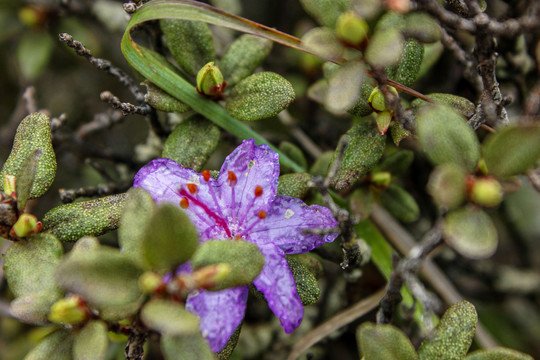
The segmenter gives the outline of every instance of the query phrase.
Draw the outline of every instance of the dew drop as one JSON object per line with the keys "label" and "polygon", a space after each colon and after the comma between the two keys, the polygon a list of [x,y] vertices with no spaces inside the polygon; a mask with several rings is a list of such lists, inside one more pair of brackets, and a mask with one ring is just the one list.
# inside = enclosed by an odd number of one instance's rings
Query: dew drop
{"label": "dew drop", "polygon": [[292,217],[294,215],[294,211],[290,209],[288,209],[285,211],[284,218],[288,219]]}

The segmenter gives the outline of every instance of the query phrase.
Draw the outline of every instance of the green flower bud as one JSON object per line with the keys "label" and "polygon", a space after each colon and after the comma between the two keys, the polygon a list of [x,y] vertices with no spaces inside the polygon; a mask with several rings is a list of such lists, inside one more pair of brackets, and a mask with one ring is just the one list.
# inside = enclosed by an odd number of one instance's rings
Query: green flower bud
{"label": "green flower bud", "polygon": [[[371,93],[368,99],[369,104],[374,111],[378,112],[382,112],[387,110],[387,107],[384,95],[381,90],[377,87],[375,87]],[[393,92],[397,97],[398,93],[398,91],[394,88],[395,87],[389,86],[391,92]]]}
{"label": "green flower bud", "polygon": [[385,135],[388,130],[389,127],[392,119],[392,113],[388,111],[384,111],[377,114],[376,122],[378,130],[381,135]]}
{"label": "green flower bud", "polygon": [[59,324],[71,324],[71,325],[80,323],[87,319],[89,314],[87,309],[83,301],[78,295],[73,295],[59,300],[52,305],[50,312],[48,316],[49,321]]}
{"label": "green flower bud", "polygon": [[42,223],[38,221],[34,215],[28,214],[22,214],[17,221],[13,226],[9,234],[14,237],[19,238],[25,237],[29,235],[39,233],[42,227]]}
{"label": "green flower bud", "polygon": [[197,87],[197,91],[202,95],[213,98],[219,98],[226,87],[226,83],[220,70],[212,61],[203,66],[198,73],[196,79]]}
{"label": "green flower bud", "polygon": [[16,177],[10,174],[6,174],[4,178],[4,193],[11,197],[12,199],[16,200]]}
{"label": "green flower bud", "polygon": [[358,46],[366,39],[369,30],[369,26],[365,20],[364,20],[353,11],[348,11],[342,14],[341,14],[337,21],[336,26],[336,30],[338,38],[346,44],[353,46]]}
{"label": "green flower bud", "polygon": [[371,183],[378,187],[385,188],[389,186],[392,177],[390,172],[382,171],[384,172],[377,172],[372,174],[371,177]]}
{"label": "green flower bud", "polygon": [[500,204],[502,200],[503,196],[503,192],[501,184],[497,180],[493,178],[482,178],[476,180],[472,185],[470,193],[470,197],[472,201],[479,205],[487,207],[494,207]]}
{"label": "green flower bud", "polygon": [[217,264],[209,265],[202,267],[198,269],[193,272],[192,276],[197,288],[206,289],[210,289],[221,283],[232,271],[232,266],[228,263],[219,263]]}
{"label": "green flower bud", "polygon": [[138,281],[139,287],[143,293],[150,294],[156,292],[160,287],[164,285],[163,282],[162,276],[156,273],[151,271],[147,271],[140,276]]}

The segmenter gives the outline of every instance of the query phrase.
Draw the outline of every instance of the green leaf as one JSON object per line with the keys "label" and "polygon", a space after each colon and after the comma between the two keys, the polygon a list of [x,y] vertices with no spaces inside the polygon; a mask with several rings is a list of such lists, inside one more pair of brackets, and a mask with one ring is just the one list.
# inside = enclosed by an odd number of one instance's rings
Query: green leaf
{"label": "green leaf", "polygon": [[484,349],[475,351],[466,356],[464,360],[533,360],[532,356],[514,350],[500,347],[496,347],[498,348]]}
{"label": "green leaf", "polygon": [[122,193],[92,200],[62,205],[48,211],[43,218],[43,230],[51,233],[56,236],[62,241],[75,241],[80,238],[87,235],[99,236],[107,232],[118,228],[120,216],[124,206],[126,197],[126,193]]}
{"label": "green leaf", "polygon": [[73,348],[73,360],[104,360],[107,354],[107,350],[109,343],[107,325],[102,321],[96,320],[88,323],[84,327],[77,335],[76,333]]}
{"label": "green leaf", "polygon": [[181,113],[189,111],[191,108],[187,105],[169,94],[150,82],[146,81],[142,84],[146,86],[147,92],[145,95],[145,100],[149,105],[158,110],[166,112],[177,113]]}
{"label": "green leaf", "polygon": [[417,123],[417,132],[420,143],[430,161],[436,165],[440,165],[446,163],[452,163],[462,167],[469,172],[473,172],[480,157],[479,144],[477,137],[472,128],[466,123],[464,119],[449,107],[440,105],[424,105],[418,111],[416,119]]}
{"label": "green leaf", "polygon": [[318,27],[310,30],[302,36],[302,42],[306,49],[311,53],[321,58],[333,61],[339,60],[345,50],[344,46],[340,43],[335,34],[334,30],[326,27]]}
{"label": "green leaf", "polygon": [[[291,159],[304,168],[307,168],[307,162],[303,153],[301,149],[292,143],[287,141],[280,142],[279,149],[280,151],[290,157]],[[292,169],[286,165],[280,164],[280,173],[282,174],[293,171]]]}
{"label": "green leaf", "polygon": [[407,37],[412,37],[424,43],[432,43],[437,41],[440,39],[441,35],[440,25],[438,23],[433,17],[425,13],[419,12],[412,12],[405,15],[405,22],[403,31],[404,31]]}
{"label": "green leaf", "polygon": [[56,159],[51,140],[50,120],[48,116],[40,113],[34,113],[24,118],[18,127],[16,132],[12,149],[10,154],[4,165],[0,174],[0,190],[3,190],[3,180],[6,174],[10,174],[19,177],[20,172],[24,162],[37,150],[41,152],[36,167],[34,180],[30,192],[29,198],[36,198],[42,196],[50,186],[54,180],[56,172]]}
{"label": "green leaf", "polygon": [[207,63],[215,60],[216,56],[214,47],[212,34],[207,24],[199,21],[191,21],[168,19],[164,19],[160,21],[160,26],[165,38],[165,42],[171,53],[182,69],[186,71],[190,76],[195,76],[203,66]]}
{"label": "green leaf", "polygon": [[29,155],[23,162],[16,180],[16,185],[17,207],[19,211],[23,211],[25,207],[27,201],[30,197],[31,192],[34,181],[36,176],[36,172],[39,158],[41,154],[41,150],[36,149],[31,153]]}
{"label": "green leaf", "polygon": [[12,301],[10,305],[10,313],[16,318],[24,323],[36,325],[44,325],[48,323],[48,314],[53,303],[61,297],[60,293],[57,291],[48,291],[46,290],[41,292],[29,294],[19,297]]}
{"label": "green leaf", "polygon": [[353,107],[359,100],[362,90],[363,82],[365,75],[365,67],[362,62],[351,61],[346,63],[332,73],[328,80],[328,87],[325,100],[325,106],[330,112],[339,114]]}
{"label": "green leaf", "polygon": [[285,257],[287,258],[288,265],[293,275],[296,285],[297,290],[303,305],[309,305],[315,303],[318,299],[320,295],[320,290],[317,279],[314,273],[306,266],[305,262],[310,260],[304,259],[310,255],[293,255]]}
{"label": "green leaf", "polygon": [[409,340],[402,331],[392,325],[365,323],[358,328],[357,335],[357,341],[362,355],[365,360],[414,360],[418,359],[413,346]]}
{"label": "green leaf", "polygon": [[14,243],[9,247],[4,256],[4,270],[11,292],[17,297],[46,291],[59,292],[54,277],[55,270],[63,254],[63,249],[61,244],[54,236],[47,234],[38,234]]}
{"label": "green leaf", "polygon": [[[467,119],[472,117],[475,112],[475,105],[469,100],[463,97],[451,94],[439,93],[430,93],[432,94],[425,95],[438,103],[446,105],[450,107],[455,111],[460,114]],[[411,106],[413,110],[418,109],[422,104],[426,104],[426,102],[420,98],[416,98],[416,99],[412,101]]]}
{"label": "green leaf", "polygon": [[169,158],[175,161],[184,167],[191,168],[197,171],[201,171],[212,153],[214,152],[219,142],[221,133],[218,127],[206,119],[200,116],[193,116],[181,122],[168,137],[163,148],[162,157]]}
{"label": "green leaf", "polygon": [[215,291],[231,287],[250,284],[260,272],[264,264],[264,257],[261,253],[256,245],[241,240],[233,241],[227,241],[215,240],[208,241],[199,246],[191,261],[195,270],[204,266],[222,263],[228,263],[232,267],[231,271],[222,282],[212,289]]}
{"label": "green leaf", "polygon": [[35,347],[27,354],[24,360],[72,360],[72,350],[74,338],[73,333],[65,329],[59,329],[48,335]]}
{"label": "green leaf", "polygon": [[334,180],[334,185],[336,189],[341,190],[348,189],[355,185],[359,180],[373,168],[382,156],[385,146],[385,136],[381,136],[372,122],[366,121],[362,121],[350,129],[344,136],[349,138],[349,144],[345,151],[342,162]]}
{"label": "green leaf", "polygon": [[155,20],[163,18],[173,18],[187,20],[199,20],[260,36],[285,45],[302,49],[300,40],[291,36],[241,18],[232,16],[201,3],[195,2],[171,2],[163,0],[155,0],[144,5],[133,15],[122,39],[122,51],[127,60],[135,69],[152,82],[179,100],[183,102],[228,132],[242,139],[255,139],[257,144],[266,144],[273,150],[279,153],[281,162],[285,163],[296,171],[304,171],[304,169],[282,154],[271,144],[245,124],[233,118],[220,106],[213,101],[200,96],[192,85],[182,78],[161,55],[133,42],[130,36],[130,32],[133,27],[146,21]]}
{"label": "green leaf", "polygon": [[287,107],[294,101],[295,95],[292,85],[285,79],[279,75],[271,72],[261,72],[250,76],[239,82],[233,89],[227,98],[225,105],[227,112],[232,116],[240,120],[246,121],[257,120],[271,117],[276,115]]}
{"label": "green leaf", "polygon": [[476,310],[472,304],[466,301],[462,301],[455,304],[448,309],[442,317],[433,334],[424,340],[418,350],[418,356],[419,360],[430,360],[434,359],[445,360],[462,360],[465,356],[472,342],[476,330],[477,316]]}
{"label": "green leaf", "polygon": [[417,80],[424,53],[424,46],[415,40],[410,39],[410,40],[405,41],[400,61],[395,74],[392,79],[406,86],[410,86]]}
{"label": "green leaf", "polygon": [[540,126],[530,125],[532,126],[511,126],[500,130],[486,139],[483,145],[483,153],[487,168],[489,173],[499,178],[505,178],[519,174],[523,174],[537,162],[540,157]]}
{"label": "green leaf", "polygon": [[365,52],[365,58],[369,64],[386,67],[396,64],[400,61],[404,48],[405,41],[399,30],[392,28],[375,31],[371,38],[368,46]]}
{"label": "green leaf", "polygon": [[310,174],[315,175],[319,175],[325,178],[327,174],[334,155],[334,151],[327,151],[323,153],[315,160],[309,171]]}
{"label": "green leaf", "polygon": [[237,83],[253,73],[269,54],[272,48],[273,42],[253,35],[242,35],[229,46],[224,54],[218,64],[228,87],[232,88]]}
{"label": "green leaf", "polygon": [[448,245],[455,249],[459,253],[467,258],[478,259],[488,258],[494,254],[497,248],[498,242],[498,238],[497,231],[489,216],[483,210],[472,207],[468,207],[451,212],[446,216],[443,228],[443,236]]}
{"label": "green leaf", "polygon": [[20,40],[16,52],[16,56],[19,68],[24,78],[28,80],[34,80],[41,75],[48,63],[52,54],[54,42],[50,35],[45,32],[26,31]]}
{"label": "green leaf", "polygon": [[370,216],[372,210],[373,204],[374,199],[372,193],[369,188],[361,187],[361,188],[354,190],[349,198],[349,202],[350,212],[354,217],[357,221],[362,221],[366,219]]}
{"label": "green leaf", "polygon": [[396,150],[396,151],[385,157],[383,161],[376,167],[377,171],[387,171],[395,175],[400,175],[404,173],[409,167],[412,163],[414,158],[414,153],[409,150]]}
{"label": "green leaf", "polygon": [[149,223],[146,228],[143,244],[144,257],[149,268],[153,270],[166,271],[189,260],[195,251],[198,243],[198,233],[186,213],[177,206],[170,204],[163,204],[154,212]]}
{"label": "green leaf", "polygon": [[242,326],[242,322],[236,329],[229,339],[229,340],[225,346],[222,350],[215,354],[217,360],[229,360],[233,352],[237,345],[240,333]]}
{"label": "green leaf", "polygon": [[381,196],[381,202],[386,209],[397,219],[403,222],[411,222],[419,218],[420,212],[419,207],[414,198],[402,188],[392,183],[388,188],[382,191]]}
{"label": "green leaf", "polygon": [[182,354],[182,359],[189,360],[215,360],[215,355],[209,348],[202,336],[198,333],[185,336],[177,336],[165,335],[161,336],[161,349],[166,360],[177,360],[179,354]]}
{"label": "green leaf", "polygon": [[153,299],[144,305],[141,312],[141,318],[146,326],[165,335],[174,336],[192,335],[199,332],[199,321],[197,316],[187,311],[182,304],[163,299]]}
{"label": "green leaf", "polygon": [[125,308],[125,314],[119,314],[120,319],[137,311],[129,305],[139,302],[142,294],[137,283],[142,271],[135,263],[116,249],[104,246],[95,249],[88,251],[72,251],[58,267],[56,273],[57,282],[66,290],[80,295],[92,306],[101,311],[116,312],[120,306]]}
{"label": "green leaf", "polygon": [[311,175],[307,173],[296,173],[292,174],[286,174],[279,177],[278,183],[277,194],[281,195],[290,196],[298,198],[303,198],[307,195],[311,188],[308,186],[308,182],[312,179]]}
{"label": "green leaf", "polygon": [[156,206],[150,194],[141,188],[131,188],[127,193],[124,209],[121,214],[118,233],[118,239],[120,247],[123,253],[141,265],[144,264],[143,244],[146,230]]}
{"label": "green leaf", "polygon": [[400,122],[394,121],[390,123],[390,130],[392,138],[393,141],[396,146],[399,146],[400,142],[404,139],[408,137],[412,136],[412,133],[404,128],[403,127]]}
{"label": "green leaf", "polygon": [[362,89],[360,94],[359,101],[350,109],[347,111],[353,115],[361,117],[366,116],[372,113],[373,111],[368,101],[370,95],[373,90],[373,79],[365,79],[362,85]]}
{"label": "green leaf", "polygon": [[318,21],[321,24],[328,27],[333,28],[335,27],[337,19],[344,11],[348,10],[351,4],[352,0],[299,0],[305,11]]}
{"label": "green leaf", "polygon": [[430,175],[427,187],[428,193],[432,196],[435,203],[439,206],[451,210],[455,209],[465,201],[466,195],[466,173],[463,168],[460,167],[453,164],[444,164],[435,168]]}

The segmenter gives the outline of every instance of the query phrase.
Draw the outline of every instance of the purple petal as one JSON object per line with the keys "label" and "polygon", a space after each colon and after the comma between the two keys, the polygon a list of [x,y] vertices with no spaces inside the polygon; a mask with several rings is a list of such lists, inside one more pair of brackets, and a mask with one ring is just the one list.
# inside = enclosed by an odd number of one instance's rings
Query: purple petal
{"label": "purple petal", "polygon": [[316,205],[308,206],[299,199],[292,197],[277,195],[273,203],[272,207],[268,213],[266,218],[255,225],[248,235],[248,239],[258,245],[272,243],[278,247],[286,254],[300,254],[305,253],[325,243],[333,241],[339,234],[335,233],[322,236],[309,233],[303,233],[303,230],[334,227],[338,224],[328,208]]}
{"label": "purple petal", "polygon": [[[223,207],[228,207],[227,213],[230,217],[230,222],[237,223],[241,229],[254,221],[259,211],[267,211],[276,194],[280,169],[277,153],[273,151],[266,145],[257,146],[253,139],[246,140],[231,153],[225,160],[221,168],[218,180],[220,188]],[[236,176],[236,183],[233,187],[229,177],[231,172]]]}
{"label": "purple petal", "polygon": [[280,320],[280,322],[286,333],[290,333],[298,327],[303,317],[303,307],[296,288],[296,284],[287,263],[284,253],[278,248],[272,244],[258,245],[265,258],[265,263],[258,277],[253,281],[253,285],[264,294],[269,307]]}
{"label": "purple petal", "polygon": [[244,317],[249,286],[242,286],[215,292],[201,290],[197,293],[189,297],[186,303],[186,309],[200,317],[200,330],[213,352],[218,352],[223,349],[236,329],[241,323]]}
{"label": "purple petal", "polygon": [[[196,227],[202,240],[213,238],[225,238],[231,236],[224,231],[227,226],[218,203],[217,194],[217,182],[210,177],[207,182],[202,175],[189,168],[184,168],[173,160],[162,158],[152,161],[139,170],[135,177],[133,186],[145,189],[157,203],[171,203],[179,206],[184,197],[188,206],[184,209]],[[193,193],[189,191],[188,183],[192,190],[197,190]]]}

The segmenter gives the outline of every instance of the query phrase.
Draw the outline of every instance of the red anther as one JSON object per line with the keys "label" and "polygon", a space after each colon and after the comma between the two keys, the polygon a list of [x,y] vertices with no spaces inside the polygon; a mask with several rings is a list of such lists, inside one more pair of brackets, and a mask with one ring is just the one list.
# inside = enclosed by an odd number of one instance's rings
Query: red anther
{"label": "red anther", "polygon": [[188,191],[192,194],[196,194],[198,190],[197,185],[196,185],[192,183],[188,183],[187,186]]}
{"label": "red anther", "polygon": [[188,208],[189,204],[189,202],[187,198],[183,197],[180,202],[179,204],[181,208],[185,209]]}
{"label": "red anther", "polygon": [[263,210],[259,211],[257,215],[259,218],[260,219],[265,219],[267,215],[266,211],[261,211]]}
{"label": "red anther", "polygon": [[237,182],[237,178],[234,172],[232,171],[228,171],[228,183],[230,187],[235,186]]}
{"label": "red anther", "polygon": [[263,188],[261,186],[257,185],[254,191],[255,197],[259,197],[262,196],[263,192]]}
{"label": "red anther", "polygon": [[243,238],[239,235],[236,235],[234,239],[237,241],[242,239]]}
{"label": "red anther", "polygon": [[205,181],[209,181],[209,180],[211,176],[211,175],[210,171],[206,170],[203,170],[201,173]]}

